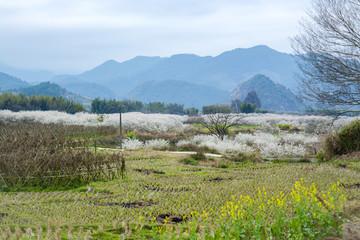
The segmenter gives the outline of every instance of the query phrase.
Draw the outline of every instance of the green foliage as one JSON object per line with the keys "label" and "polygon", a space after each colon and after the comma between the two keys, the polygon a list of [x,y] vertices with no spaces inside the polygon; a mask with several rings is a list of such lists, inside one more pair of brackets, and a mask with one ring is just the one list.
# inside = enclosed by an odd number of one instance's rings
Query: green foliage
{"label": "green foliage", "polygon": [[319,162],[323,162],[325,158],[325,154],[322,152],[318,152],[315,156],[315,157]]}
{"label": "green foliage", "polygon": [[192,107],[193,108],[186,108],[185,110],[185,114],[191,116],[197,116],[199,112],[200,111],[196,108]]}
{"label": "green foliage", "polygon": [[326,158],[329,159],[336,155],[342,155],[350,153],[356,151],[360,151],[360,120],[356,119],[349,124],[344,127],[336,133],[331,134],[327,136],[325,140],[324,147]]}
{"label": "green foliage", "polygon": [[227,164],[221,164],[217,166],[220,168],[229,168],[229,165]]}
{"label": "green foliage", "polygon": [[[220,239],[315,239],[327,239],[327,237],[341,236],[343,219],[334,211],[340,210],[343,206],[345,200],[344,196],[340,193],[341,188],[338,183],[329,188],[326,193],[320,196],[319,191],[313,183],[311,186],[304,186],[303,182],[296,182],[289,197],[282,192],[278,195],[270,198],[265,189],[257,189],[257,193],[250,196],[241,196],[237,200],[234,195],[231,201],[227,201],[226,205],[222,206],[220,212],[213,213],[199,210],[191,212],[191,222],[179,224],[175,231],[166,225],[161,228],[154,229],[155,234],[153,239],[205,239],[209,240]],[[209,226],[207,223],[212,213],[217,220],[217,227]]]}
{"label": "green foliage", "polygon": [[232,113],[233,111],[230,106],[215,104],[217,105],[203,106],[202,110],[203,114],[208,114],[225,113]]}
{"label": "green foliage", "polygon": [[101,100],[99,98],[95,98],[91,104],[91,112],[101,114],[118,113],[121,111],[122,113],[129,112],[137,112],[154,113],[177,114],[197,114],[198,110],[194,108],[184,110],[184,104],[170,103],[156,102],[152,102],[145,104],[139,101],[126,100],[118,101],[114,99],[106,100],[105,99]]}
{"label": "green foliage", "polygon": [[184,164],[191,165],[198,165],[199,163],[200,162],[190,157],[188,158],[187,158],[184,160],[183,161]]}
{"label": "green foliage", "polygon": [[306,158],[302,158],[300,159],[275,159],[270,162],[274,163],[311,163],[311,160]]}
{"label": "green foliage", "polygon": [[85,111],[84,107],[79,103],[70,100],[66,100],[61,97],[53,97],[41,95],[39,96],[32,96],[28,97],[23,94],[15,95],[11,93],[5,93],[0,96],[0,109],[7,109],[13,111],[37,110],[47,111],[49,110],[64,111],[68,113],[74,113],[78,112]]}
{"label": "green foliage", "polygon": [[254,113],[256,109],[256,104],[252,104],[244,101],[245,102],[242,102],[238,99],[234,99],[236,100],[232,100],[231,105],[231,109],[232,107],[233,111],[239,113],[239,112],[244,113]]}
{"label": "green foliage", "polygon": [[257,109],[256,108],[255,113],[263,113],[261,114],[269,113],[269,111],[267,110],[261,109]]}
{"label": "green foliage", "polygon": [[278,124],[279,129],[282,130],[290,130],[291,128],[292,127],[288,124]]}
{"label": "green foliage", "polygon": [[138,101],[125,100],[121,101],[117,101],[114,99],[108,100],[102,99],[104,100],[100,100],[100,98],[94,98],[91,104],[91,112],[94,113],[101,114],[118,113],[121,111],[122,113],[127,112],[141,112],[143,109],[143,103],[142,103]]}
{"label": "green foliage", "polygon": [[147,106],[145,111],[151,113],[165,113],[166,111],[166,104],[162,102],[150,102]]}
{"label": "green foliage", "polygon": [[135,135],[134,131],[129,131],[131,132],[127,133],[127,137],[131,139],[137,138],[136,137],[136,133]]}
{"label": "green foliage", "polygon": [[98,114],[97,117],[97,122],[101,123],[104,122],[106,116],[103,114]]}
{"label": "green foliage", "polygon": [[207,158],[203,152],[198,152],[194,154],[189,155],[191,156],[181,161],[185,164],[192,165],[198,165],[199,163],[199,161],[206,161],[207,159]]}
{"label": "green foliage", "polygon": [[256,108],[256,104],[246,103],[248,102],[242,102],[239,107],[240,112],[243,113],[254,113]]}
{"label": "green foliage", "polygon": [[198,161],[206,161],[207,159],[206,155],[202,152],[197,152],[196,154],[192,154],[191,157],[192,158]]}

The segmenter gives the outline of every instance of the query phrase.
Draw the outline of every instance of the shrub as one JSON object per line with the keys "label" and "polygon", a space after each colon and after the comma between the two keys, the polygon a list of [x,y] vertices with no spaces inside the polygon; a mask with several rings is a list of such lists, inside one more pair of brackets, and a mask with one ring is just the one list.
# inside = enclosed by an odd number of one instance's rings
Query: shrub
{"label": "shrub", "polygon": [[137,138],[136,137],[136,136],[134,132],[135,131],[129,131],[131,132],[127,133],[127,137],[131,139]]}
{"label": "shrub", "polygon": [[137,139],[132,139],[128,138],[130,139],[125,139],[123,143],[123,147],[129,149],[134,149],[143,148],[144,146],[143,142],[142,142]]}
{"label": "shrub", "polygon": [[78,140],[74,140],[66,137],[62,128],[52,125],[30,124],[17,124],[8,126],[0,130],[0,185],[4,191],[4,186],[13,189],[20,189],[25,187],[46,188],[56,188],[61,187],[70,188],[85,184],[91,181],[106,180],[110,180],[118,176],[119,164],[119,157],[116,155],[97,155],[88,149],[88,142]]}
{"label": "shrub", "polygon": [[[180,141],[179,140],[179,144],[177,144],[177,150],[182,151],[188,152],[187,151],[203,152],[217,154],[219,154],[219,152],[212,148],[210,148],[206,146],[200,146],[194,143],[189,143],[186,140]],[[176,149],[174,149],[172,150],[176,150]],[[185,144],[182,144],[183,143]]]}
{"label": "shrub", "polygon": [[324,146],[326,158],[329,159],[336,155],[342,155],[350,153],[356,151],[360,151],[360,120],[354,120],[349,124],[344,127],[337,132],[329,135],[327,137],[325,140]]}
{"label": "shrub", "polygon": [[221,164],[217,166],[220,168],[229,168],[229,165],[227,164]]}
{"label": "shrub", "polygon": [[170,145],[169,141],[162,139],[151,139],[153,140],[149,140],[145,142],[145,146],[146,148],[161,149],[165,149],[169,147]]}
{"label": "shrub", "polygon": [[203,161],[205,160],[206,162],[207,158],[203,152],[197,152],[196,154],[192,154],[191,157],[192,158],[198,161]]}
{"label": "shrub", "polygon": [[185,164],[192,165],[198,165],[199,163],[200,162],[190,157],[188,158],[183,160],[184,165]]}
{"label": "shrub", "polygon": [[291,128],[292,127],[288,124],[278,124],[278,127],[282,130],[290,130]]}
{"label": "shrub", "polygon": [[252,153],[250,154],[240,153],[236,155],[234,155],[229,157],[232,161],[240,163],[246,162],[257,163],[264,162],[261,159],[256,156],[256,154]]}
{"label": "shrub", "polygon": [[325,157],[324,153],[322,152],[318,152],[315,156],[315,157],[318,161],[319,162],[323,162]]}

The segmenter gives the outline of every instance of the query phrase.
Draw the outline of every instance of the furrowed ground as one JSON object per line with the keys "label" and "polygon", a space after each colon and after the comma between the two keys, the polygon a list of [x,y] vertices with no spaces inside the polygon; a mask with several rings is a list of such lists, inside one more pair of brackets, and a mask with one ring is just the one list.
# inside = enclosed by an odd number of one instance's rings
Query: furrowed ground
{"label": "furrowed ground", "polygon": [[[180,239],[267,239],[271,236],[277,236],[289,239],[324,239],[329,236],[335,239],[345,238],[356,234],[356,224],[360,215],[360,167],[359,160],[354,159],[340,160],[335,159],[325,162],[311,162],[314,156],[310,148],[306,156],[296,156],[269,161],[258,153],[254,155],[221,152],[201,146],[203,151],[215,154],[211,155],[180,153],[174,151],[194,151],[194,145],[169,143],[167,147],[161,146],[161,151],[154,147],[121,150],[114,148],[118,134],[114,129],[103,127],[88,127],[84,128],[68,126],[53,131],[65,133],[66,139],[74,139],[75,144],[71,149],[74,157],[78,151],[85,151],[95,156],[95,160],[118,157],[114,164],[108,164],[97,169],[108,177],[101,179],[79,181],[79,186],[71,187],[74,179],[69,180],[60,174],[48,174],[57,179],[49,188],[31,182],[32,186],[7,186],[3,183],[0,195],[0,238],[5,239],[120,239]],[[255,136],[260,127],[256,125],[236,126],[232,131],[238,131]],[[191,141],[192,137],[203,131],[199,125],[194,124],[192,129],[197,128],[195,134],[184,131],[179,132],[180,141]],[[145,145],[150,133],[127,131],[128,139],[132,139],[134,133]],[[152,134],[173,141],[173,135],[169,132]],[[250,146],[261,151],[261,145],[256,142],[251,142]],[[5,134],[1,134],[1,141],[12,140]],[[9,151],[1,151],[2,156],[14,154]],[[79,140],[89,139],[86,146]],[[108,169],[114,169],[114,175],[110,175]],[[27,137],[31,139],[31,130],[26,130],[30,133]],[[39,127],[48,129],[44,124]],[[57,129],[56,125],[49,128]],[[66,185],[60,183],[66,180]]]}

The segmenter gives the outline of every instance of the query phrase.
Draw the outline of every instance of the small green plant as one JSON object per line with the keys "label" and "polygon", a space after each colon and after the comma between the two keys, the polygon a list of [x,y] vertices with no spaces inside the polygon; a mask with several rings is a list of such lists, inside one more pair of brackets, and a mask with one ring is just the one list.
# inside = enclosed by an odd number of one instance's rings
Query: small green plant
{"label": "small green plant", "polygon": [[[331,186],[326,193],[321,194],[314,184],[306,186],[301,178],[301,182],[296,182],[294,187],[291,191],[290,195],[285,195],[282,191],[276,197],[270,197],[266,190],[258,188],[256,196],[245,196],[241,195],[238,199],[234,196],[217,213],[208,212],[199,210],[191,212],[191,222],[179,225],[176,231],[166,225],[161,228],[156,229],[154,239],[173,239],[174,235],[179,237],[175,239],[198,239],[200,235],[202,239],[323,239],[327,237],[337,236],[341,236],[343,219],[337,212],[342,210],[346,199],[342,193],[340,183]],[[206,223],[210,220],[211,216],[215,217],[217,222],[217,227],[207,225]],[[179,236],[186,236],[183,238]]]}
{"label": "small green plant", "polygon": [[315,156],[315,157],[319,162],[323,162],[325,158],[325,154],[322,152],[318,152]]}
{"label": "small green plant", "polygon": [[227,164],[221,164],[217,166],[220,168],[229,168],[229,165]]}
{"label": "small green plant", "polygon": [[206,161],[207,159],[206,155],[202,152],[197,152],[196,154],[192,154],[191,157],[192,158],[195,160],[200,161]]}
{"label": "small green plant", "polygon": [[108,117],[104,114],[97,114],[97,122],[101,123],[105,122],[103,121]]}
{"label": "small green plant", "polygon": [[288,124],[278,124],[278,127],[282,130],[290,130],[291,128],[292,127]]}
{"label": "small green plant", "polygon": [[8,192],[10,190],[8,186],[9,185],[3,184],[0,186],[0,192]]}
{"label": "small green plant", "polygon": [[134,131],[129,131],[131,132],[127,133],[127,137],[131,139],[137,138],[136,137],[136,133],[135,135]]}
{"label": "small green plant", "polygon": [[187,158],[184,160],[183,161],[184,164],[191,165],[198,165],[199,163],[200,162],[190,157],[188,158]]}

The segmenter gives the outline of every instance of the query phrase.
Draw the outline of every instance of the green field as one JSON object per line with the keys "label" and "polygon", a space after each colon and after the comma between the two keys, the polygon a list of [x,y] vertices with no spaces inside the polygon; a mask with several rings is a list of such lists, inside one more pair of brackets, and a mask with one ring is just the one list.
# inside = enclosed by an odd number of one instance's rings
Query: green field
{"label": "green field", "polygon": [[[218,214],[227,202],[242,196],[256,197],[259,189],[265,189],[269,197],[274,197],[282,192],[288,197],[296,182],[303,180],[305,186],[314,183],[321,193],[338,182],[342,184],[341,191],[348,199],[359,199],[360,195],[359,190],[355,187],[360,181],[360,177],[357,171],[338,167],[331,164],[305,163],[290,164],[272,163],[242,165],[237,168],[225,169],[206,166],[191,166],[182,164],[178,161],[187,156],[164,152],[140,150],[142,151],[125,151],[126,158],[126,178],[105,182],[95,182],[79,188],[65,191],[39,192],[21,192],[1,193],[0,202],[1,223],[4,234],[8,225],[11,229],[14,235],[18,226],[24,234],[27,228],[32,228],[35,240],[40,226],[43,230],[42,236],[59,234],[62,239],[70,239],[70,231],[75,238],[81,235],[88,235],[96,239],[118,239],[122,234],[126,238],[138,238],[142,236],[153,236],[154,228],[163,226],[165,218],[169,218],[167,225],[175,226],[179,223],[187,224],[183,219],[191,218],[191,212],[208,212],[210,215],[206,224],[216,229],[218,220]],[[360,212],[351,212],[355,209],[349,209],[349,213],[356,215]],[[342,212],[339,216],[345,217]]]}
{"label": "green field", "polygon": [[[349,237],[348,229],[358,222],[360,215],[359,203],[360,195],[360,167],[359,160],[346,160],[334,159],[328,162],[313,163],[303,160],[297,161],[287,160],[265,161],[254,155],[218,155],[208,156],[169,151],[172,147],[161,151],[152,149],[121,150],[114,148],[98,147],[97,142],[104,142],[108,138],[117,138],[116,129],[57,125],[12,125],[2,131],[0,143],[8,149],[1,148],[1,154],[5,158],[21,160],[16,154],[27,160],[36,165],[32,173],[36,173],[51,157],[63,161],[61,172],[57,167],[54,172],[44,171],[45,176],[32,177],[22,172],[18,173],[18,182],[13,179],[17,177],[4,174],[1,177],[0,208],[0,239],[7,239],[323,239],[327,237]],[[82,171],[72,169],[78,162],[82,164]],[[35,166],[23,160],[27,170]],[[37,161],[41,153],[45,153],[43,162]],[[73,172],[74,176],[67,176],[64,171]],[[179,134],[180,138],[187,138],[187,133]],[[144,138],[151,134],[136,133]],[[166,133],[169,138],[173,138],[174,133]],[[74,159],[64,159],[64,155]],[[192,129],[189,137],[195,133]]]}

